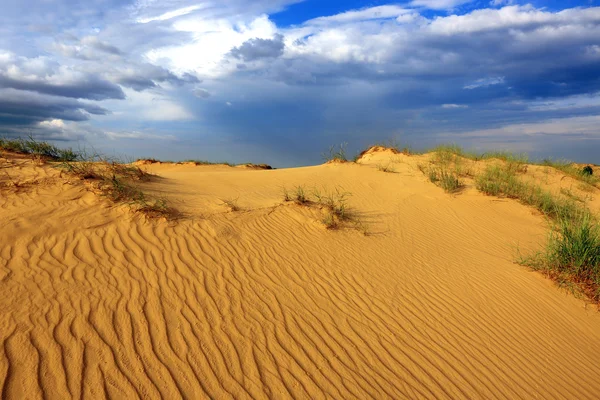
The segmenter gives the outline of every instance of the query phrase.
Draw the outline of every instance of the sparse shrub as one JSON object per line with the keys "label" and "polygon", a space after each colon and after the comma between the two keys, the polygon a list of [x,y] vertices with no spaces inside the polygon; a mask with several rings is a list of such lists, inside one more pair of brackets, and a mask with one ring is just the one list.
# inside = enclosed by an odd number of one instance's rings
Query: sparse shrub
{"label": "sparse shrub", "polygon": [[15,139],[0,139],[0,149],[7,151],[24,154],[31,154],[39,159],[44,158],[56,161],[75,161],[81,156],[71,149],[62,149],[43,141],[37,141],[32,137],[30,136],[27,141],[21,138]]}
{"label": "sparse shrub", "polygon": [[239,197],[235,198],[221,199],[222,204],[228,207],[232,212],[236,212],[241,210],[241,208],[238,203],[238,201]]}
{"label": "sparse shrub", "polygon": [[586,166],[582,169],[581,174],[584,176],[591,176],[593,175],[593,171],[592,167],[588,165],[589,166]]}
{"label": "sparse shrub", "polygon": [[338,146],[331,146],[327,152],[322,154],[323,159],[327,162],[333,161],[342,162],[348,162],[346,150],[347,148],[347,143],[342,143]]}
{"label": "sparse shrub", "polygon": [[292,199],[290,194],[287,188],[283,187],[282,189],[283,193],[284,201],[287,202],[291,201]]}
{"label": "sparse shrub", "polygon": [[382,172],[391,173],[395,173],[396,171],[391,165],[391,163],[386,164],[388,165],[379,164],[377,165],[377,169]]}
{"label": "sparse shrub", "polygon": [[[543,159],[542,164],[556,169],[560,171],[574,179],[585,182],[595,187],[600,181],[599,177],[593,175],[593,170],[591,166],[585,166],[590,168],[586,170],[586,168],[580,169],[573,163],[563,160],[556,161],[549,159]],[[591,173],[584,172],[584,169],[589,172],[591,169]]]}
{"label": "sparse shrub", "polygon": [[453,193],[459,190],[463,185],[455,172],[450,171],[445,167],[436,167],[430,166],[427,172],[429,180],[433,183],[439,186],[449,193]]}
{"label": "sparse shrub", "polygon": [[544,272],[559,282],[573,282],[594,301],[600,301],[600,229],[597,222],[589,212],[582,212],[574,219],[559,219],[550,233],[545,250],[528,257],[523,257],[518,261],[522,264]]}
{"label": "sparse shrub", "polygon": [[296,189],[294,199],[297,204],[304,204],[308,202],[308,198],[307,197],[303,186],[297,186]]}
{"label": "sparse shrub", "polygon": [[561,199],[554,196],[549,192],[543,190],[540,186],[524,182],[517,177],[515,171],[503,166],[497,164],[488,166],[476,179],[476,185],[477,189],[488,195],[501,196],[517,199],[523,203],[534,207],[547,216],[553,218],[560,218],[571,219],[576,217],[580,213],[581,209],[572,199]]}

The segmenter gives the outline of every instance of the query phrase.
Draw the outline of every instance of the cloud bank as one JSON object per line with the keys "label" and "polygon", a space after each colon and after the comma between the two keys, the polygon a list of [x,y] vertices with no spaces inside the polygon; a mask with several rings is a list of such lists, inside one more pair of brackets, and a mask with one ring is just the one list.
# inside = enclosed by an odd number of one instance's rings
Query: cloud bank
{"label": "cloud bank", "polygon": [[[64,138],[85,138],[100,145],[110,136],[111,141],[169,138],[174,149],[202,150],[201,142],[233,148],[262,149],[265,158],[290,164],[316,162],[322,149],[337,141],[350,141],[358,147],[393,136],[419,147],[445,139],[477,147],[491,142],[533,148],[543,135],[552,135],[557,152],[574,136],[597,147],[600,135],[594,124],[581,122],[600,114],[600,8],[581,3],[580,7],[560,9],[541,8],[513,1],[491,1],[484,5],[469,0],[418,0],[346,10],[289,23],[280,22],[293,15],[299,0],[205,2],[141,0],[129,3],[98,0],[85,7],[77,2],[62,0],[53,5],[35,0],[37,13],[24,20],[23,5],[10,3],[0,22],[0,128],[12,135],[27,132],[39,133],[64,131]],[[221,156],[242,157],[241,153],[221,151]],[[528,133],[524,127],[536,127],[536,135]],[[156,156],[170,157],[165,150]],[[468,132],[487,132],[478,136]]]}

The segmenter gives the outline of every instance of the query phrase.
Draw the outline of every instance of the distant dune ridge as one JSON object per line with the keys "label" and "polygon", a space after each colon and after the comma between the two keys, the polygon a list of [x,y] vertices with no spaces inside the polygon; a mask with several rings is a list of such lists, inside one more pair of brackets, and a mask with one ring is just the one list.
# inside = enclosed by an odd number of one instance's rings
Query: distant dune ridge
{"label": "distant dune ridge", "polygon": [[[121,176],[137,176],[136,170],[112,169],[104,184],[93,184],[54,163],[11,152],[0,152],[0,387],[1,399],[70,398],[177,398],[258,399],[262,398],[343,399],[359,398],[596,399],[600,393],[600,314],[595,306],[559,287],[543,275],[515,263],[517,252],[534,253],[548,238],[548,222],[540,212],[511,198],[484,195],[477,187],[477,176],[498,160],[492,157],[477,161],[453,158],[440,152],[422,155],[381,147],[365,151],[355,161],[289,169],[235,168],[221,164],[138,162],[140,168],[154,179],[138,179],[112,202]],[[599,190],[551,167],[505,162],[525,182],[534,182],[564,198],[578,199],[593,212],[600,210]],[[178,216],[151,218],[130,208],[132,198],[178,210]]]}

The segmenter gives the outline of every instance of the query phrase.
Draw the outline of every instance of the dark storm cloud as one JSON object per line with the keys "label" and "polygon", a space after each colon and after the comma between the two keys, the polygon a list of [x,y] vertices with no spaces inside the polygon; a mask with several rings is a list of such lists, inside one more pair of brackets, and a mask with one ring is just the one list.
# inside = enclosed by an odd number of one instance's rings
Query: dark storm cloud
{"label": "dark storm cloud", "polygon": [[245,42],[240,46],[236,47],[231,50],[231,55],[236,58],[246,61],[253,61],[264,58],[276,58],[282,55],[285,47],[283,40],[284,37],[280,34],[276,34],[274,39],[263,39],[257,38],[251,39]]}
{"label": "dark storm cloud", "polygon": [[0,89],[0,125],[9,125],[13,124],[22,125],[29,125],[46,120],[59,119],[70,121],[85,121],[89,119],[90,114],[95,115],[107,115],[109,111],[97,105],[82,102],[77,100],[22,91],[11,89]]}
{"label": "dark storm cloud", "polygon": [[178,86],[189,84],[195,84],[200,82],[197,77],[189,73],[185,73],[180,76],[175,75],[167,69],[150,64],[144,63],[131,65],[124,69],[118,70],[113,73],[109,74],[113,80],[124,86],[129,87],[137,91],[155,88],[161,83],[167,83]]}
{"label": "dark storm cloud", "polygon": [[119,86],[95,76],[87,76],[79,81],[63,83],[54,83],[43,80],[45,79],[27,80],[14,79],[4,75],[0,72],[0,88],[11,88],[21,90],[31,91],[45,94],[80,99],[100,100],[111,99],[124,99],[125,95]]}

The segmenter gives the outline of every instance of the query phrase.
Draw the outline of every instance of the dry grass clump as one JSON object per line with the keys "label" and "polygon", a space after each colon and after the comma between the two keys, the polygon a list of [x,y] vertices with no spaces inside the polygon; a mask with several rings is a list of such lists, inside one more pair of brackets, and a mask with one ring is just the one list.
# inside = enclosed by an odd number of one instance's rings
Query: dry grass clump
{"label": "dry grass clump", "polygon": [[222,204],[228,207],[230,211],[235,212],[242,210],[238,203],[239,197],[236,198],[233,198],[221,199]]}
{"label": "dry grass clump", "polygon": [[562,218],[571,219],[576,217],[581,212],[581,207],[576,204],[576,202],[569,198],[566,199],[555,196],[551,193],[542,189],[539,185],[525,182],[518,178],[515,171],[504,165],[495,164],[487,166],[485,170],[476,179],[476,187],[485,194],[516,199],[527,205],[533,206],[545,215],[552,218]]}
{"label": "dry grass clump", "polygon": [[356,214],[352,212],[348,205],[348,200],[352,193],[344,191],[340,188],[336,188],[333,191],[325,189],[321,190],[315,188],[312,192],[310,197],[304,186],[298,186],[291,192],[283,187],[283,193],[284,201],[289,202],[308,207],[317,208],[321,210],[322,216],[320,220],[327,229],[333,230],[348,227],[352,227],[366,235],[368,234],[368,228],[360,219]]}
{"label": "dry grass clump", "polygon": [[437,168],[435,167],[429,167],[428,174],[429,180],[433,183],[439,186],[443,189],[448,193],[454,193],[458,191],[463,187],[463,183],[460,181],[457,173],[446,168],[442,167]]}
{"label": "dry grass clump", "polygon": [[346,149],[347,149],[347,143],[342,143],[338,146],[331,146],[327,152],[322,153],[322,157],[325,162],[339,162],[343,163],[348,161]]}
{"label": "dry grass clump", "polygon": [[168,206],[166,199],[154,197],[145,193],[132,182],[148,180],[152,175],[137,166],[120,163],[116,161],[109,161],[105,159],[97,159],[73,162],[63,162],[57,166],[69,174],[82,180],[90,182],[91,186],[112,201],[130,206],[134,211],[139,212],[151,217],[159,217],[174,218],[179,214]]}
{"label": "dry grass clump", "polygon": [[544,165],[553,168],[562,172],[566,175],[570,177],[585,183],[591,186],[596,187],[600,182],[600,178],[596,175],[593,174],[593,170],[591,166],[587,166],[580,168],[574,163],[568,161],[562,160],[557,160],[545,159],[542,161],[542,165]]}
{"label": "dry grass clump", "polygon": [[346,222],[352,221],[353,217],[349,211],[347,203],[348,199],[351,195],[349,192],[345,192],[336,187],[335,191],[324,191],[322,192],[317,189],[314,190],[313,194],[316,199],[317,204],[325,211],[322,221],[328,229],[336,229],[342,226]]}
{"label": "dry grass clump", "polygon": [[462,189],[464,185],[463,183],[459,178],[460,175],[448,165],[437,166],[434,164],[428,165],[418,164],[418,169],[425,175],[426,175],[431,182],[439,186],[449,193],[455,193]]}
{"label": "dry grass clump", "polygon": [[23,154],[28,154],[36,157],[40,160],[45,159],[56,161],[74,161],[79,158],[79,154],[71,149],[61,149],[46,142],[41,142],[37,141],[31,137],[26,140],[21,138],[15,139],[0,138],[0,150]]}
{"label": "dry grass clump", "polygon": [[391,163],[389,163],[385,165],[381,164],[378,164],[377,167],[378,171],[389,173],[396,173],[395,167],[394,169],[392,165],[391,167]]}

